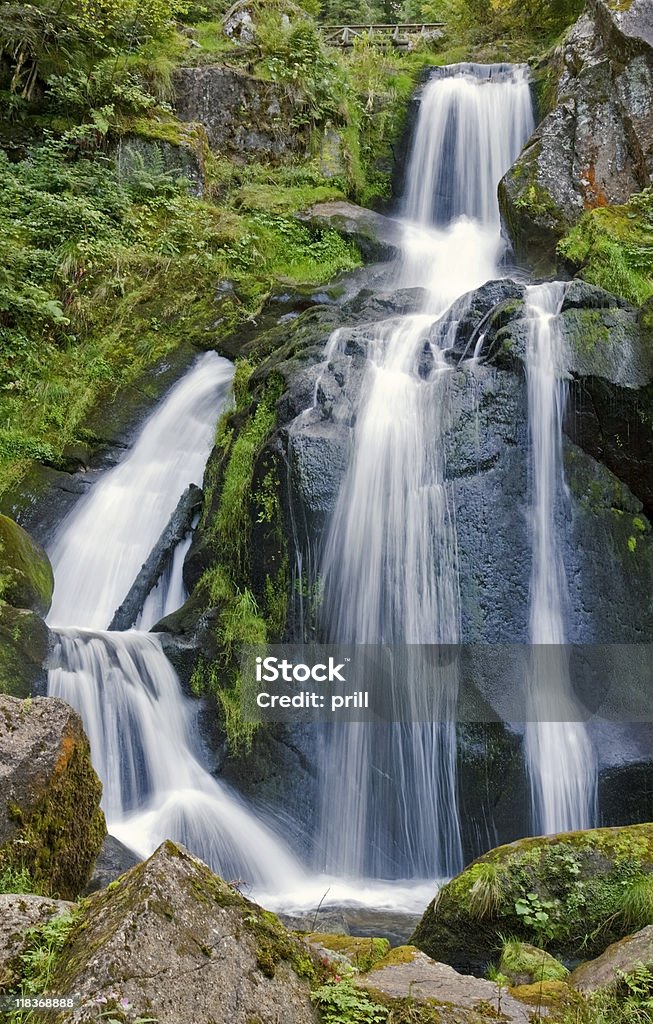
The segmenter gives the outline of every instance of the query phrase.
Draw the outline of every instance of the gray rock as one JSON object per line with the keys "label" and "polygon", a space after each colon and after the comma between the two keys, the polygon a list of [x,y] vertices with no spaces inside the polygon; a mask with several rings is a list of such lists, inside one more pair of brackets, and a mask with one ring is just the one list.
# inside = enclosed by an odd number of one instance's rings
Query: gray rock
{"label": "gray rock", "polygon": [[598,957],[581,965],[573,971],[569,978],[569,984],[586,995],[614,988],[619,982],[619,972],[631,972],[638,964],[653,965],[653,925],[649,925],[636,933],[612,944]]}
{"label": "gray rock", "polygon": [[[480,978],[461,974],[448,965],[433,960],[421,951],[414,948],[411,961],[386,965],[382,962],[376,968],[354,981],[357,987],[379,992],[393,999],[410,999],[418,1004],[433,1000],[446,1004],[449,1010],[456,1011],[455,1020],[461,1023],[479,1021],[479,1014],[484,1018],[489,1006],[501,1019],[518,1024],[529,1024],[532,1018],[532,1007],[516,999],[493,982]],[[549,1015],[545,1007],[541,1011],[543,1016]]]}
{"label": "gray rock", "polygon": [[0,695],[0,862],[5,866],[25,867],[42,888],[66,898],[78,895],[86,884],[106,833],[104,817],[99,807],[101,785],[91,765],[88,742],[79,715],[61,699],[48,698],[20,701],[12,697]]}
{"label": "gray rock", "polygon": [[555,248],[558,240],[585,210],[607,203],[624,203],[630,195],[650,185],[653,173],[653,15],[647,0],[620,7],[606,0],[589,0],[587,12],[579,19],[553,58],[551,72],[558,77],[557,99],[553,110],[545,117],[500,185],[500,200],[503,216],[518,254],[542,272],[548,272],[555,264]]}
{"label": "gray rock", "polygon": [[177,116],[184,122],[199,122],[204,126],[211,149],[229,156],[237,162],[244,162],[252,156],[278,162],[305,151],[306,141],[303,132],[290,129],[293,114],[292,103],[284,89],[273,83],[254,78],[243,71],[221,66],[180,68],[175,75],[176,98],[175,103]]}
{"label": "gray rock", "polygon": [[297,218],[315,228],[336,230],[344,237],[355,242],[365,258],[372,261],[376,260],[393,259],[399,254],[401,247],[402,229],[400,221],[394,219],[345,201],[333,201],[316,204],[307,211],[299,214]]}
{"label": "gray rock", "polygon": [[291,935],[276,918],[245,899],[184,849],[167,841],[148,860],[129,871],[110,889],[91,896],[83,906],[80,917],[59,959],[51,983],[51,991],[79,993],[80,1006],[65,1015],[66,1024],[97,1021],[97,1000],[105,996],[111,1009],[112,1000],[127,999],[142,1015],[155,1017],[160,1024],[248,1024],[255,1019],[263,1024],[316,1024],[305,973],[312,971],[309,949]]}
{"label": "gray rock", "polygon": [[201,507],[202,497],[202,489],[191,483],[183,493],[168,523],[147,558],[125,598],[115,613],[109,627],[110,630],[126,630],[131,628],[135,623],[147,597],[168,567],[175,548],[190,532],[193,517]]}
{"label": "gray rock", "polygon": [[98,857],[95,863],[92,877],[85,890],[84,896],[104,888],[132,867],[139,863],[140,858],[114,836],[109,834],[105,839]]}
{"label": "gray rock", "polygon": [[75,905],[68,902],[35,895],[11,894],[0,894],[0,992],[13,988],[20,976],[20,966],[18,959],[28,945],[27,933],[29,929],[47,922],[53,918],[70,912]]}

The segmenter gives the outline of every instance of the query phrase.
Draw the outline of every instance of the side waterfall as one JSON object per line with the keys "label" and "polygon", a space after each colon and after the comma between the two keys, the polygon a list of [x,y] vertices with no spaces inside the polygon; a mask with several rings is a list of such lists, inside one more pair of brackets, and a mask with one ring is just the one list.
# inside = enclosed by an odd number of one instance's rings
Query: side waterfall
{"label": "side waterfall", "polygon": [[557,322],[566,286],[560,282],[529,287],[525,314],[529,327],[527,366],[529,421],[532,468],[532,563],[530,609],[530,637],[533,645],[528,694],[531,713],[526,732],[526,752],[531,784],[532,826],[535,834],[588,828],[595,824],[597,775],[596,754],[582,722],[573,720],[579,716],[571,688],[565,630],[566,578],[556,525],[556,507],[565,489],[562,456],[562,419],[566,394],[561,365],[561,338]]}
{"label": "side waterfall", "polygon": [[[108,625],[189,483],[201,482],[218,417],[228,400],[233,369],[229,362],[212,353],[203,355],[148,419],[129,454],[114,468],[104,474],[64,521],[50,550],[56,584],[49,620],[56,636],[49,675],[49,695],[62,697],[80,712],[90,741],[93,762],[103,784],[103,804],[110,832],[144,857],[166,838],[181,841],[227,879],[240,879],[274,889],[302,877],[302,870],[284,844],[222,783],[213,778],[202,765],[193,703],[184,697],[176,674],[165,656],[156,635],[140,631],[107,632]],[[139,621],[141,631],[185,600],[181,571],[187,539],[175,551],[169,573],[149,595]]]}
{"label": "side waterfall", "polygon": [[[397,285],[425,287],[423,313],[369,325],[367,341],[368,368],[357,415],[351,457],[326,540],[320,573],[323,587],[322,633],[329,642],[402,644],[457,644],[460,640],[456,532],[442,442],[449,425],[448,384],[452,370],[443,357],[448,335],[437,322],[454,300],[496,275],[504,251],[496,194],[498,184],[533,128],[528,78],[522,68],[461,65],[443,69],[424,87],[408,170],[404,212],[407,222]],[[352,877],[412,878],[452,875],[461,867],[461,842],[457,803],[455,709],[457,690],[457,666],[435,670],[417,648],[405,676],[406,724],[374,725],[353,724],[328,730],[320,760],[321,796],[318,859],[327,870]],[[426,693],[433,689],[438,693],[442,721],[430,722],[420,715]],[[419,363],[426,342],[434,360],[425,379]],[[337,331],[329,344],[340,345]]]}

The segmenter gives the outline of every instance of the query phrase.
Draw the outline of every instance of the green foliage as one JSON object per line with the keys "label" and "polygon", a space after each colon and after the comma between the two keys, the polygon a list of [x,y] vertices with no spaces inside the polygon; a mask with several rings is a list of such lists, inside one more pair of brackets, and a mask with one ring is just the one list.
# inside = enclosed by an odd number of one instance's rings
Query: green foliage
{"label": "green foliage", "polygon": [[29,871],[23,867],[9,867],[0,871],[0,893],[5,894],[30,894],[39,893],[39,888],[33,880]]}
{"label": "green foliage", "polygon": [[536,892],[528,892],[515,901],[514,907],[516,914],[522,918],[525,924],[531,928],[535,934],[540,933],[545,937],[552,938],[555,932],[554,923],[552,919],[552,912],[556,910],[556,905],[555,901],[541,899]]}
{"label": "green foliage", "polygon": [[585,280],[637,304],[642,304],[653,295],[653,189],[647,189],[633,197],[624,206],[600,207],[584,214],[580,221],[558,244],[558,253],[569,267]]}
{"label": "green foliage", "polygon": [[506,873],[502,866],[491,863],[479,865],[468,894],[469,905],[472,916],[480,920],[493,916],[497,913],[503,899],[506,886]]}
{"label": "green foliage", "polygon": [[43,924],[29,930],[27,934],[28,941],[25,951],[20,957],[23,964],[22,993],[28,995],[39,994],[47,990],[58,957],[76,921],[76,912],[59,914]]}
{"label": "green foliage", "polygon": [[380,1004],[375,1003],[363,992],[355,987],[348,979],[335,983],[321,986],[312,992],[311,998],[319,1009],[323,1024],[381,1024],[388,1020],[388,1009]]}
{"label": "green foliage", "polygon": [[648,925],[653,924],[653,876],[646,875],[630,879],[624,888],[621,906],[621,913],[623,917],[625,926],[630,931],[636,931]]}
{"label": "green foliage", "polygon": [[575,1007],[564,1015],[562,1024],[653,1024],[653,965],[640,963],[634,965],[630,972],[617,971],[617,985],[580,1001]]}

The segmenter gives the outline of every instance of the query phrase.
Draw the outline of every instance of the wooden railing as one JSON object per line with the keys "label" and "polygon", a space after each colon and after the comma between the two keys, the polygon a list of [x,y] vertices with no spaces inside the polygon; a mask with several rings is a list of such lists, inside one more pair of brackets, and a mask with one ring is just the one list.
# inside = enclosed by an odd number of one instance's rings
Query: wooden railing
{"label": "wooden railing", "polygon": [[377,24],[323,25],[322,30],[327,44],[336,47],[353,47],[355,39],[370,36],[375,40],[398,47],[409,47],[412,36],[427,36],[435,34],[446,27],[444,23],[409,23],[407,24]]}

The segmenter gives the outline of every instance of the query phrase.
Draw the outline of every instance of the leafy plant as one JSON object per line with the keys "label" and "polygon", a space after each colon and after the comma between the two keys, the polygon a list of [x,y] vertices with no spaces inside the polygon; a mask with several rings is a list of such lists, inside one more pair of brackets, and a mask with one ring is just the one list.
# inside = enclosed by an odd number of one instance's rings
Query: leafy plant
{"label": "leafy plant", "polygon": [[346,979],[341,981],[319,987],[311,994],[311,998],[319,1009],[323,1024],[384,1024],[388,1019],[388,1008],[374,1002],[363,992],[355,987],[350,980]]}
{"label": "leafy plant", "polygon": [[38,888],[32,879],[28,870],[24,868],[13,868],[9,867],[0,871],[0,893],[13,894],[25,894],[38,893]]}
{"label": "leafy plant", "polygon": [[549,901],[541,899],[536,892],[529,892],[516,900],[514,906],[515,912],[534,932],[550,938],[554,935],[554,929],[553,912],[556,907],[555,901]]}

